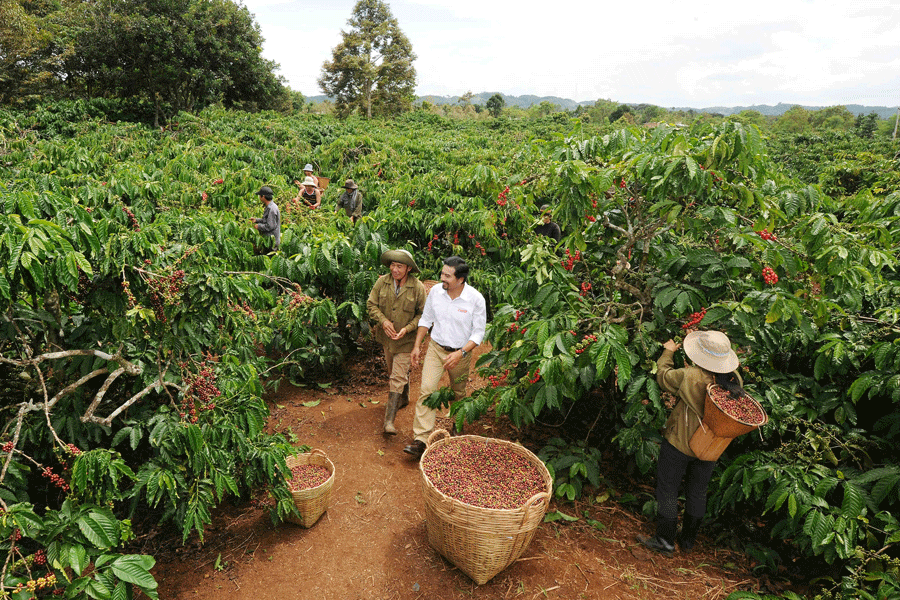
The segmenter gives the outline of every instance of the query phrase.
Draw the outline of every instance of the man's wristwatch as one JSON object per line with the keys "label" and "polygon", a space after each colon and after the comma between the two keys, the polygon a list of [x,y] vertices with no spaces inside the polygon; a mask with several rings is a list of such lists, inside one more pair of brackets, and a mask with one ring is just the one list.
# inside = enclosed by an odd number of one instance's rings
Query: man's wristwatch
{"label": "man's wristwatch", "polygon": [[468,352],[463,349],[460,349],[463,358],[466,358],[468,354]]}

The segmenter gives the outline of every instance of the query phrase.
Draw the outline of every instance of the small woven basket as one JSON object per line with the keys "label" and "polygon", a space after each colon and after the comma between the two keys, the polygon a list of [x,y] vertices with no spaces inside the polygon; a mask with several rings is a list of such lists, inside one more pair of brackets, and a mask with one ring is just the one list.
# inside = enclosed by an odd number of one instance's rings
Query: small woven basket
{"label": "small woven basket", "polygon": [[689,441],[689,446],[698,458],[705,461],[716,461],[734,438],[754,430],[768,422],[768,416],[766,412],[758,402],[747,394],[747,396],[763,414],[763,419],[761,423],[755,425],[741,421],[724,412],[713,400],[711,391],[717,384],[708,384],[702,424],[695,432]]}
{"label": "small woven basket", "polygon": [[300,518],[289,515],[286,520],[307,528],[315,524],[319,518],[328,508],[335,476],[335,467],[322,450],[314,449],[311,452],[290,457],[285,460],[288,469],[302,465],[312,465],[323,466],[329,470],[330,476],[325,482],[317,487],[291,491],[295,505],[300,513]]}
{"label": "small woven basket", "polygon": [[[428,441],[427,448],[420,461],[425,502],[426,526],[429,544],[479,585],[484,584],[519,558],[530,543],[545,514],[552,491],[552,480],[544,463],[530,451],[520,445],[508,441],[469,435],[451,437],[446,430],[440,429],[433,432]],[[546,490],[536,494],[518,509],[490,509],[467,504],[443,494],[431,483],[422,466],[428,453],[444,444],[452,444],[463,439],[499,445],[524,457],[541,472]]]}

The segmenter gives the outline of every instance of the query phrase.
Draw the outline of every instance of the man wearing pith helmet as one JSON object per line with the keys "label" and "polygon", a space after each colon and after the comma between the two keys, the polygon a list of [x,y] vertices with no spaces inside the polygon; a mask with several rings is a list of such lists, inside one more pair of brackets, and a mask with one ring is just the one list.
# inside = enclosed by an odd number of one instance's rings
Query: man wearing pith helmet
{"label": "man wearing pith helmet", "polygon": [[395,434],[394,418],[397,410],[408,405],[409,389],[410,353],[413,347],[419,319],[422,314],[426,299],[425,287],[414,275],[420,272],[413,257],[406,249],[384,251],[381,257],[381,263],[391,271],[377,280],[368,298],[367,307],[370,320],[375,322],[375,338],[383,345],[389,381],[389,395],[385,410],[383,429],[385,434]]}

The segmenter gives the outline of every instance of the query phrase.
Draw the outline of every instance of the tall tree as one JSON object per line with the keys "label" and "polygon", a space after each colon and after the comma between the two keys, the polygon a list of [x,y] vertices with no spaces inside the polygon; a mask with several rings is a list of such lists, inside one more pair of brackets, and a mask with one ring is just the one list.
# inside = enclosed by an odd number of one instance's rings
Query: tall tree
{"label": "tall tree", "polygon": [[823,131],[833,129],[848,130],[854,125],[854,116],[845,106],[839,105],[810,112],[809,119],[810,124],[818,131]]}
{"label": "tall tree", "polygon": [[411,44],[400,28],[397,20],[392,14],[387,4],[379,0],[358,0],[348,22],[351,30],[342,32],[342,41],[333,50],[332,60],[324,63],[318,83],[323,92],[335,99],[336,112],[343,117],[356,110],[370,118],[374,115],[388,115],[410,110],[414,96],[416,73],[412,63],[415,59]]}
{"label": "tall tree", "polygon": [[495,93],[486,101],[486,107],[493,117],[499,117],[506,103],[504,97],[499,93]]}
{"label": "tall tree", "polygon": [[262,35],[248,9],[230,0],[27,0],[0,0],[0,102],[10,102],[22,97],[39,101],[45,97],[89,98],[97,96],[145,99],[156,104],[158,120],[162,112],[193,111],[215,102],[246,108],[275,108],[288,102],[287,91],[275,72],[279,65],[261,57]]}
{"label": "tall tree", "polygon": [[810,111],[798,105],[794,105],[788,110],[776,119],[773,129],[778,132],[783,133],[807,134],[812,133],[812,126],[810,123]]}

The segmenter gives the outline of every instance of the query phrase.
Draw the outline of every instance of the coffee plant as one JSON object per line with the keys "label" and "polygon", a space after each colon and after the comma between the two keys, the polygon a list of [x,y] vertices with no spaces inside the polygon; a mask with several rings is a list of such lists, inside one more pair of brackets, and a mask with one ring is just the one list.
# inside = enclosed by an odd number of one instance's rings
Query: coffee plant
{"label": "coffee plant", "polygon": [[[10,595],[60,589],[66,597],[131,597],[133,584],[153,598],[152,557],[126,554],[132,528],[171,522],[184,538],[201,537],[216,504],[266,490],[274,499],[276,520],[294,512],[285,458],[297,450],[281,434],[267,434],[265,393],[281,381],[331,378],[368,328],[365,302],[386,248],[403,247],[413,252],[425,278],[437,279],[443,256],[459,254],[472,266],[470,282],[489,299],[488,351],[478,364],[490,384],[450,408],[459,427],[494,412],[521,428],[578,414],[592,425],[580,439],[555,440],[541,453],[555,477],[555,495],[572,500],[602,482],[601,448],[622,453],[640,473],[651,473],[671,401],[654,382],[662,342],[697,327],[725,330],[739,351],[746,386],[771,417],[767,426],[730,444],[713,479],[710,520],[764,522],[772,537],[747,546],[773,568],[800,560],[822,563],[821,594],[892,595],[900,580],[893,562],[900,529],[894,517],[900,498],[895,446],[900,435],[900,344],[896,250],[900,207],[896,158],[883,139],[862,147],[857,138],[765,139],[756,128],[731,121],[655,128],[596,126],[559,116],[540,120],[458,121],[419,111],[385,122],[208,110],[196,115],[180,113],[162,130],[120,120],[99,101],[86,110],[63,103],[24,113],[0,112],[0,396],[3,415],[0,492],[6,554],[0,584]],[[247,222],[263,212],[254,193],[263,184],[273,187],[283,220],[280,251]],[[292,183],[308,161],[332,181],[318,210],[304,208]],[[360,182],[365,215],[355,224],[333,208],[345,178]],[[533,234],[544,203],[564,233],[561,243]]]}

